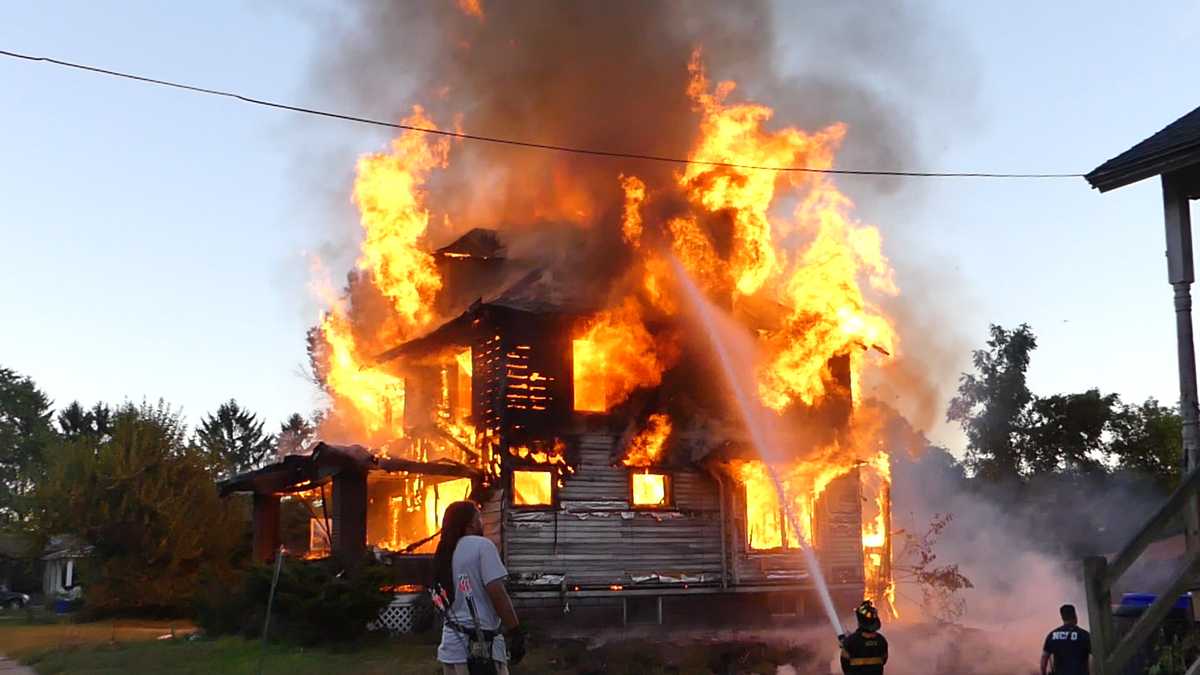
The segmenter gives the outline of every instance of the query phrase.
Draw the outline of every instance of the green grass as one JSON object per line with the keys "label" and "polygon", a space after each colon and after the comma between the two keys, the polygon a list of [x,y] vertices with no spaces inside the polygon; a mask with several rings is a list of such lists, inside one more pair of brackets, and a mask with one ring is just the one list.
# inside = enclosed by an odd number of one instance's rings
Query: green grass
{"label": "green grass", "polygon": [[[263,673],[279,675],[325,675],[335,673],[440,675],[441,670],[434,658],[437,635],[432,634],[393,640],[378,639],[337,649],[270,645],[264,655],[259,642],[235,637],[190,640],[183,636],[191,625],[175,623],[176,639],[158,640],[173,626],[168,622],[125,621],[82,624],[34,624],[0,621],[0,651],[27,664],[41,674],[74,673],[96,674],[205,673],[256,674],[262,657]],[[774,674],[776,664],[797,662],[791,655],[756,644],[671,644],[651,639],[632,639],[589,650],[582,641],[538,641],[517,671],[523,675],[558,673],[598,673],[618,675],[697,675],[719,671]]]}
{"label": "green grass", "polygon": [[429,648],[423,645],[388,643],[341,653],[271,645],[263,655],[260,643],[239,638],[223,638],[212,641],[193,641],[181,640],[134,643],[111,646],[101,645],[41,653],[26,661],[41,674],[72,673],[100,674],[185,673],[223,673],[251,675],[258,672],[259,660],[263,659],[263,673],[283,675],[326,675],[330,673],[441,673],[433,662]]}

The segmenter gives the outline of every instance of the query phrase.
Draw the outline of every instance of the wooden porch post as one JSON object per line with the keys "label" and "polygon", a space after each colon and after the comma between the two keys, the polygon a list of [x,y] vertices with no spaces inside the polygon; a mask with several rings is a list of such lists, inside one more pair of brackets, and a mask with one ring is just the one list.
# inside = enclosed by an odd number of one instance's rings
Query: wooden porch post
{"label": "wooden porch post", "polygon": [[253,559],[257,562],[271,562],[280,543],[280,495],[254,493],[253,498]]}
{"label": "wooden porch post", "polygon": [[[1180,393],[1180,407],[1183,441],[1183,460],[1182,475],[1187,475],[1190,469],[1200,464],[1200,438],[1198,425],[1197,384],[1190,287],[1194,280],[1194,271],[1189,203],[1184,178],[1177,174],[1163,174],[1162,179],[1169,279],[1174,289]],[[1200,549],[1200,506],[1194,497],[1184,510],[1185,536],[1188,552],[1192,553]]]}
{"label": "wooden porch post", "polygon": [[346,468],[335,475],[333,480],[332,553],[348,566],[357,565],[364,556],[366,549],[367,487],[367,472]]}

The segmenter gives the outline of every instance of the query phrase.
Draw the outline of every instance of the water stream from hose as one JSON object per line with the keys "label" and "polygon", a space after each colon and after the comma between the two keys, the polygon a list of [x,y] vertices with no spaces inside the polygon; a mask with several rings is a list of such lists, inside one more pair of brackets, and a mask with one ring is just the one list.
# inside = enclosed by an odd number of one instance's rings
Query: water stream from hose
{"label": "water stream from hose", "polygon": [[[761,422],[761,410],[743,387],[743,378],[738,377],[730,350],[722,336],[717,323],[716,310],[699,290],[678,260],[671,258],[680,283],[700,320],[718,357],[724,375],[731,390],[751,439],[771,478],[786,518],[793,532],[803,532],[774,465],[774,458],[780,456],[774,452]],[[827,617],[836,634],[841,635],[843,630],[818,560],[811,546],[800,536],[799,544],[815,583]]]}

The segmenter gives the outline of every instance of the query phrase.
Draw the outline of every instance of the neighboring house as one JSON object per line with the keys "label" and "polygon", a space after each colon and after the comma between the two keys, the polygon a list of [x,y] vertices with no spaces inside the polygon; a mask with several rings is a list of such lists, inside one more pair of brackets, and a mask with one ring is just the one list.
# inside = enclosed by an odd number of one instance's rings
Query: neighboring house
{"label": "neighboring house", "polygon": [[82,592],[80,573],[80,563],[90,557],[95,549],[80,538],[74,535],[57,535],[52,537],[41,557],[45,565],[43,572],[43,591],[48,601],[52,598],[61,598],[78,599]]}

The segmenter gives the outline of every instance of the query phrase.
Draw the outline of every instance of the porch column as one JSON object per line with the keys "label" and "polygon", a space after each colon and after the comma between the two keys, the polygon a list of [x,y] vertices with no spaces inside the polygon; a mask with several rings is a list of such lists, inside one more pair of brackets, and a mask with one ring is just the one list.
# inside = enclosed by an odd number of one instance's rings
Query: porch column
{"label": "porch column", "polygon": [[[1177,174],[1163,174],[1162,179],[1169,279],[1174,289],[1180,393],[1180,411],[1182,423],[1183,459],[1182,471],[1184,475],[1200,463],[1200,439],[1198,426],[1197,383],[1190,288],[1194,280],[1194,271],[1189,203],[1184,177]],[[1185,512],[1185,536],[1188,551],[1193,552],[1200,548],[1200,506],[1194,498]]]}
{"label": "porch column", "polygon": [[332,495],[333,510],[332,517],[333,534],[331,543],[332,554],[340,559],[345,565],[354,565],[361,561],[366,549],[367,487],[367,472],[347,468],[335,475],[333,480]]}
{"label": "porch column", "polygon": [[258,562],[269,562],[273,559],[280,544],[280,497],[276,495],[254,493],[253,498],[253,559]]}

